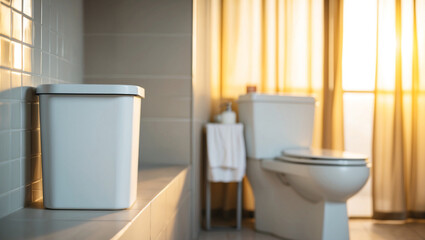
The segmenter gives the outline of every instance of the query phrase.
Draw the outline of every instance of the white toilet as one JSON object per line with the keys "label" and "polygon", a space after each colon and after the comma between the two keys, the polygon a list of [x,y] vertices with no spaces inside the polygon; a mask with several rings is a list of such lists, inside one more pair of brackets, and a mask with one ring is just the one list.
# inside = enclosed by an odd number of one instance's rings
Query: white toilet
{"label": "white toilet", "polygon": [[245,134],[247,149],[247,175],[253,189],[255,201],[256,230],[270,233],[286,239],[349,239],[348,221],[346,205],[346,201],[363,187],[369,176],[369,168],[366,156],[344,152],[316,149],[311,149],[314,117],[315,101],[314,97],[306,97],[282,95],[248,94],[239,97],[239,119],[245,126]]}

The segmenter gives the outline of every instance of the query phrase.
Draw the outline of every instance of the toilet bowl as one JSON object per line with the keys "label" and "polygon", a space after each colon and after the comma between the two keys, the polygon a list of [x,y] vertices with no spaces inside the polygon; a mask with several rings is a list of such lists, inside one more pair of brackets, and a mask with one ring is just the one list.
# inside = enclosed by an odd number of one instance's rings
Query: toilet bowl
{"label": "toilet bowl", "polygon": [[253,189],[255,200],[255,207],[256,229],[289,239],[349,239],[348,221],[346,205],[346,201],[363,187],[369,176],[369,167],[366,156],[344,152],[310,148],[312,139],[315,98],[305,97],[274,95],[249,94],[239,97],[239,118],[245,125],[245,133],[247,145],[247,175]]}

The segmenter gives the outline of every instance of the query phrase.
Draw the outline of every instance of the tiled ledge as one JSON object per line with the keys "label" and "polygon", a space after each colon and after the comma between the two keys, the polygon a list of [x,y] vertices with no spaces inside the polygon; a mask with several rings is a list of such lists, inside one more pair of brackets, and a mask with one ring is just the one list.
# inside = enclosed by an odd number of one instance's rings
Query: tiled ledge
{"label": "tiled ledge", "polygon": [[180,237],[189,238],[189,215],[184,226],[172,219],[180,219],[182,214],[189,212],[190,201],[189,174],[188,167],[182,166],[144,166],[139,171],[139,175],[137,199],[134,205],[129,209],[118,211],[61,210],[48,210],[43,208],[41,203],[30,208],[25,208],[0,219],[0,239],[137,239],[155,239],[166,236],[173,238]]}

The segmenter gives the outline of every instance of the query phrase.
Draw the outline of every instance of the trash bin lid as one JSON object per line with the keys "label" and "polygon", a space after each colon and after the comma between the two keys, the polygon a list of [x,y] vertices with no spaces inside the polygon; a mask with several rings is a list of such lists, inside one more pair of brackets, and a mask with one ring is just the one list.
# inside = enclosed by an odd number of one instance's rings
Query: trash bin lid
{"label": "trash bin lid", "polygon": [[102,84],[44,84],[37,87],[36,92],[37,95],[44,94],[54,94],[87,95],[129,95],[138,96],[144,99],[145,95],[145,91],[144,88],[138,86],[132,85],[124,85]]}

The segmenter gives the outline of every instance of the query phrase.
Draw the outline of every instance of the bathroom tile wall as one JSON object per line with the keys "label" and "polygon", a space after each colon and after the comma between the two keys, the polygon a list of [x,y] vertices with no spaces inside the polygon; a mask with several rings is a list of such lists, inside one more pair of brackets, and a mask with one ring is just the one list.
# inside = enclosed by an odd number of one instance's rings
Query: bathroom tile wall
{"label": "bathroom tile wall", "polygon": [[0,217],[4,216],[23,207],[26,203],[42,199],[41,153],[38,109],[39,105],[34,93],[35,88],[40,84],[53,83],[82,83],[83,63],[82,52],[83,48],[82,1],[78,0],[69,1],[65,0],[1,0],[0,7],[0,163]]}
{"label": "bathroom tile wall", "polygon": [[[192,30],[192,0],[123,0],[119,1],[111,0],[85,0],[84,4],[85,44],[85,82],[103,84],[132,84],[144,87],[146,91],[146,97],[142,102],[141,136],[140,145],[140,164],[163,164],[194,165],[192,157]],[[191,239],[196,239],[199,229],[199,213],[198,209],[199,191],[191,189],[191,197],[186,199],[181,196],[168,196],[190,204],[191,209],[179,209],[182,215],[166,229],[191,227]],[[197,187],[193,184],[200,179],[191,173],[194,177],[191,181],[191,187]],[[158,215],[151,218],[163,221],[164,217]],[[162,231],[156,231],[162,234],[176,236],[174,232],[166,234]],[[195,169],[191,168],[192,173],[200,173]]]}
{"label": "bathroom tile wall", "polygon": [[192,38],[192,0],[123,0],[119,1],[111,0],[86,0],[84,4],[85,12],[85,82],[90,83],[123,84],[132,84],[144,87],[146,91],[146,97],[142,102],[142,113],[140,163],[171,164],[190,164],[191,154],[190,138],[192,61],[191,62]]}

